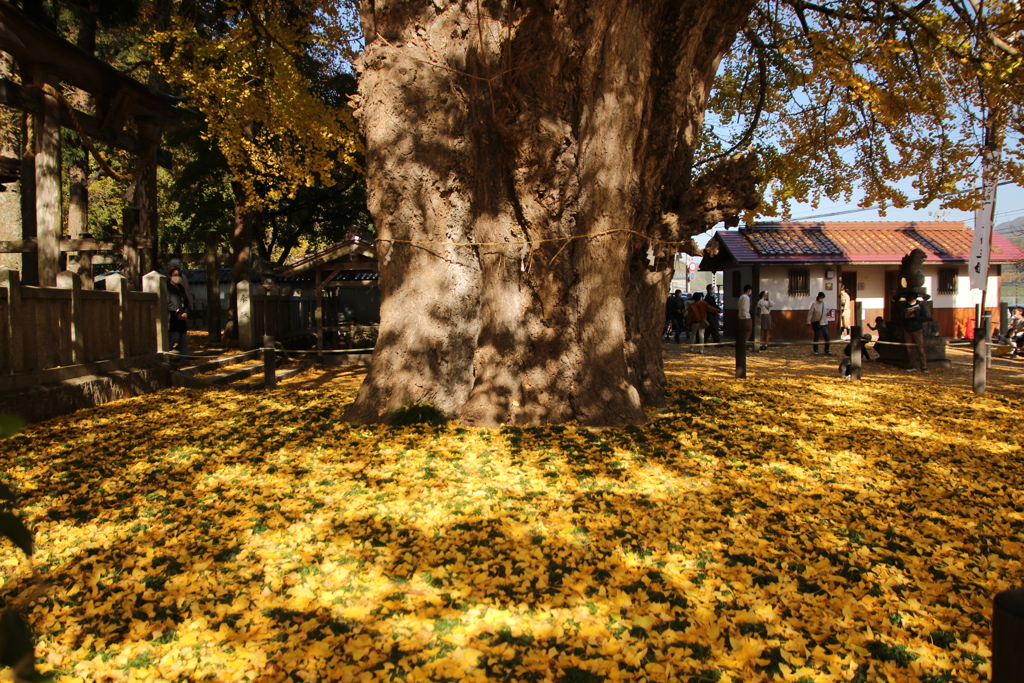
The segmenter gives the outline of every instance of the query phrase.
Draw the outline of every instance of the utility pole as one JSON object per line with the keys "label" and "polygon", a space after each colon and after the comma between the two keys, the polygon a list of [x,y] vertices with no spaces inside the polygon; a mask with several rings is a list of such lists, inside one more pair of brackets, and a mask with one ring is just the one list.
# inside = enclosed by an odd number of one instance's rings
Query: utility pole
{"label": "utility pole", "polygon": [[984,190],[983,204],[975,211],[975,233],[970,262],[970,276],[972,289],[981,289],[981,308],[985,310],[988,277],[996,198],[996,193],[1001,150],[997,140],[998,130],[994,115],[990,115],[985,130],[985,141],[982,164],[982,178]]}

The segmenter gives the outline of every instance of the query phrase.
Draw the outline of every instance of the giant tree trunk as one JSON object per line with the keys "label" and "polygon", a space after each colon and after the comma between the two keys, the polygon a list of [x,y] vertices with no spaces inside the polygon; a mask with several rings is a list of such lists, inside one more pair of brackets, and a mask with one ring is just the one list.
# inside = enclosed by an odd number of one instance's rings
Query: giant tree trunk
{"label": "giant tree trunk", "polygon": [[367,46],[361,61],[359,112],[366,138],[370,207],[378,232],[383,319],[371,370],[348,416],[355,421],[380,421],[403,404],[422,400],[471,425],[532,424],[577,420],[586,424],[619,424],[644,420],[644,407],[663,401],[660,331],[674,254],[682,241],[756,204],[751,158],[731,159],[698,180],[691,171],[706,103],[719,61],[741,28],[756,0],[586,0],[440,3],[429,0],[363,0],[362,17]]}

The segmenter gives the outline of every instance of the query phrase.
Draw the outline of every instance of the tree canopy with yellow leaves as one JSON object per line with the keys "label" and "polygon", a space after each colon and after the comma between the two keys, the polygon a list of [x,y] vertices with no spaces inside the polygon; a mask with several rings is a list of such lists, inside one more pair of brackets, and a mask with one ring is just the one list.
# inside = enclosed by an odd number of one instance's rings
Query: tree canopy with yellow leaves
{"label": "tree canopy with yellow leaves", "polygon": [[215,141],[230,170],[234,200],[233,253],[233,285],[250,277],[253,212],[276,207],[283,200],[292,199],[304,188],[333,186],[339,178],[338,167],[358,167],[359,142],[347,101],[332,101],[330,88],[318,88],[350,63],[357,31],[348,5],[317,0],[223,2],[215,0],[179,4],[167,31],[155,31],[150,39],[160,73],[205,116],[205,138]]}
{"label": "tree canopy with yellow leaves", "polygon": [[248,208],[259,209],[274,205],[280,198],[293,196],[302,187],[334,184],[336,165],[357,166],[358,141],[347,102],[328,101],[316,85],[349,62],[357,30],[341,4],[310,0],[284,3],[265,0],[234,2],[185,2],[174,16],[171,30],[152,34],[151,40],[158,53],[162,47],[166,56],[157,61],[163,74],[207,119],[206,136],[216,140],[242,190]]}
{"label": "tree canopy with yellow leaves", "polygon": [[971,210],[978,201],[977,185],[986,128],[993,127],[1007,154],[999,178],[1024,183],[1021,140],[1024,123],[1018,103],[1024,96],[1022,57],[1024,14],[1020,1],[986,2],[955,0],[944,2],[805,2],[801,0],[773,0],[757,4],[716,80],[716,92],[709,102],[710,121],[702,150],[706,160],[751,144],[761,154],[768,201],[757,213],[782,212],[790,200],[850,199],[855,187],[863,189],[863,205],[906,206],[911,202],[903,188],[909,178],[918,195],[917,209],[940,197],[944,206]]}

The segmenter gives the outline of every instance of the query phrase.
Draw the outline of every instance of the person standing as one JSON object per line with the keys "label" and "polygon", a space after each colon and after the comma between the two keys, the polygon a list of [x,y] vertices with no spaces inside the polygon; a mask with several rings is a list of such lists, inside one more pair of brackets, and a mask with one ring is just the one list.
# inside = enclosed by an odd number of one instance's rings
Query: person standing
{"label": "person standing", "polygon": [[670,301],[671,307],[671,319],[674,330],[674,339],[676,343],[680,343],[680,338],[684,333],[684,329],[685,321],[684,317],[685,307],[685,299],[681,290],[677,289],[674,293],[674,298]]}
{"label": "person standing", "polygon": [[689,307],[686,318],[687,322],[690,326],[690,349],[692,353],[704,353],[704,331],[708,326],[708,314],[712,311],[721,313],[720,309],[708,305],[703,299],[703,294],[699,292],[693,295],[693,300]]}
{"label": "person standing", "polygon": [[818,345],[819,339],[823,339],[824,343],[824,355],[832,355],[830,352],[830,336],[828,326],[828,313],[825,301],[825,292],[819,292],[815,300],[809,307],[807,315],[807,323],[812,326],[814,335],[813,354],[818,355]]}
{"label": "person standing", "polygon": [[177,350],[180,355],[188,355],[188,320],[189,298],[183,282],[184,278],[181,269],[172,267],[169,272],[169,278],[167,304],[169,316],[169,351]]}
{"label": "person standing", "polygon": [[179,257],[176,256],[167,263],[168,272],[173,269],[179,270],[182,274],[182,279],[181,283],[187,296],[190,296],[190,286],[188,281],[184,274],[184,265]]}
{"label": "person standing", "polygon": [[752,290],[752,286],[748,284],[743,286],[743,292],[738,301],[738,333],[742,338],[744,343],[749,340],[752,332],[752,323],[750,294]]}
{"label": "person standing", "polygon": [[927,372],[926,355],[924,341],[923,324],[928,318],[927,312],[922,305],[918,293],[912,292],[906,295],[907,307],[904,311],[904,340],[908,347],[908,372],[918,371]]}
{"label": "person standing", "polygon": [[1012,352],[1010,357],[1017,357],[1024,356],[1024,308],[1015,308],[1008,322],[1008,340],[1010,343]]}
{"label": "person standing", "polygon": [[679,341],[679,337],[683,332],[683,312],[686,307],[682,290],[677,290],[669,295],[669,299],[665,305],[665,311],[666,323],[665,330],[666,336],[671,340],[674,336],[678,345]]}
{"label": "person standing", "polygon": [[852,330],[853,322],[853,313],[851,296],[846,286],[842,286],[840,293],[840,331],[841,339],[849,339]]}
{"label": "person standing", "polygon": [[715,293],[715,289],[713,284],[708,284],[706,288],[706,293],[703,300],[709,307],[709,312],[707,316],[708,330],[711,335],[711,341],[717,344],[721,344],[721,339],[719,331],[720,319],[720,314],[713,311],[721,309]]}
{"label": "person standing", "polygon": [[761,339],[760,340],[760,350],[767,350],[771,326],[771,319],[770,312],[774,305],[770,299],[767,291],[761,291],[756,305],[760,318]]}

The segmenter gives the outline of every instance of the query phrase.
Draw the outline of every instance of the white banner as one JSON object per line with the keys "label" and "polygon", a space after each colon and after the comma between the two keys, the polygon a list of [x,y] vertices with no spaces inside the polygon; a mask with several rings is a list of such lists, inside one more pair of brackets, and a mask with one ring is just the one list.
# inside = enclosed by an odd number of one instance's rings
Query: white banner
{"label": "white banner", "polygon": [[990,261],[992,232],[998,179],[996,175],[1000,159],[1000,149],[987,149],[983,157],[982,172],[984,187],[984,202],[976,211],[975,216],[974,238],[970,256],[969,270],[971,289],[986,290]]}

